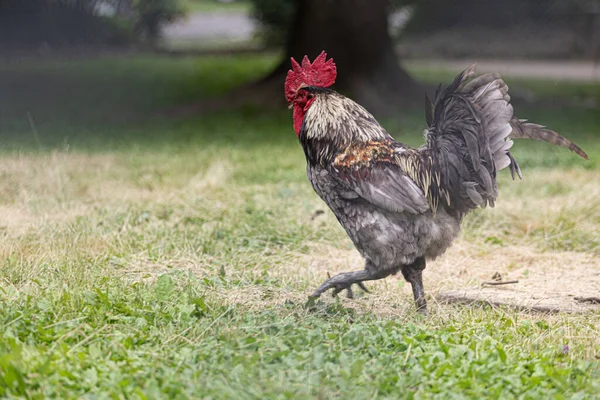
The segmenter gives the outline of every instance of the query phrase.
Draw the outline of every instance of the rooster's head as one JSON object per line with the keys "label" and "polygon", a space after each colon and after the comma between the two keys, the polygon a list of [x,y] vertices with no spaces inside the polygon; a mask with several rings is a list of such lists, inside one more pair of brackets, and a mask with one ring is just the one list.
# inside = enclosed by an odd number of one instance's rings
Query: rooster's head
{"label": "rooster's head", "polygon": [[331,86],[335,82],[336,76],[336,66],[332,58],[328,60],[325,51],[324,51],[311,63],[307,56],[304,57],[301,65],[292,58],[291,60],[292,68],[287,75],[284,88],[287,101],[293,110],[293,115],[294,131],[299,135],[306,112],[314,100],[314,95],[310,91],[304,89],[312,87],[326,88]]}

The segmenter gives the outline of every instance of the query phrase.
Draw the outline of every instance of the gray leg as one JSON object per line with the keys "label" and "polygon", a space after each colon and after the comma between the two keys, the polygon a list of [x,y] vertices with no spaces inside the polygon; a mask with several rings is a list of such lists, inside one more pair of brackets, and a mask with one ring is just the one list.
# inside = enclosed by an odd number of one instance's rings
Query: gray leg
{"label": "gray leg", "polygon": [[411,283],[414,299],[418,310],[427,315],[428,313],[422,278],[422,272],[426,266],[425,258],[419,258],[412,264],[402,267],[402,273],[406,281]]}
{"label": "gray leg", "polygon": [[394,271],[371,271],[364,269],[365,270],[351,272],[341,273],[330,278],[321,285],[310,297],[316,298],[329,289],[334,288],[333,295],[335,296],[341,291],[345,289],[347,290],[347,297],[353,298],[353,293],[351,287],[352,284],[357,284],[362,291],[369,292],[362,282],[370,280],[376,280],[384,278],[391,274]]}

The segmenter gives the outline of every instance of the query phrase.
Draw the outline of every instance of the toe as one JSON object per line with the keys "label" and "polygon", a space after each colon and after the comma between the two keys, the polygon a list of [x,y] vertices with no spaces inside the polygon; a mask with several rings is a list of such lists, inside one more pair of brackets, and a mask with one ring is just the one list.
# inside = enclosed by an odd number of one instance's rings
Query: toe
{"label": "toe", "polygon": [[357,282],[358,287],[362,290],[367,293],[371,293],[370,292],[364,284],[363,282]]}
{"label": "toe", "polygon": [[354,298],[354,294],[350,286],[345,290],[347,290],[346,297],[350,299],[353,299]]}

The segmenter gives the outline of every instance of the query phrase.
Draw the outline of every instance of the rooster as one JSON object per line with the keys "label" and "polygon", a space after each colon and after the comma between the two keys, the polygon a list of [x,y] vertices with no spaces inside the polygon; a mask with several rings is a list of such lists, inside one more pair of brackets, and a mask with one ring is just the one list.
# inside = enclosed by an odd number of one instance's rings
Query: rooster
{"label": "rooster", "polygon": [[473,79],[475,66],[468,67],[443,91],[438,89],[433,102],[426,98],[426,121],[425,144],[418,148],[412,148],[394,140],[367,110],[355,102],[329,88],[336,81],[336,64],[323,52],[312,62],[305,56],[300,66],[292,57],[292,69],[288,72],[285,83],[285,95],[293,114],[293,126],[306,156],[308,177],[315,191],[331,209],[366,262],[363,270],[341,273],[326,280],[310,297],[316,298],[331,288],[335,296],[344,289],[352,299],[352,285],[356,283],[361,290],[368,291],[363,282],[381,279],[400,272],[411,285],[417,309],[427,314],[427,307],[422,277],[427,260],[434,260],[447,250],[459,233],[462,219],[471,211],[479,207],[494,206],[498,195],[497,172],[508,167],[512,176],[522,177],[519,166],[508,150],[513,146],[512,138],[528,138],[541,140],[567,148],[587,159],[587,155],[576,145],[552,130],[515,118],[507,86],[498,74],[485,74]]}

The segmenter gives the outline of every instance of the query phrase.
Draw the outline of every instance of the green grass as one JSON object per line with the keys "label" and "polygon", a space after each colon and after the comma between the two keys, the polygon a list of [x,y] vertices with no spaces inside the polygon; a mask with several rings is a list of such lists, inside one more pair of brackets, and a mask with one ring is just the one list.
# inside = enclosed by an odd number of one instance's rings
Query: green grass
{"label": "green grass", "polygon": [[[316,216],[324,207],[306,181],[303,155],[292,130],[289,111],[267,112],[251,108],[179,118],[162,118],[156,111],[219,94],[269,70],[276,62],[273,56],[174,59],[138,56],[67,62],[29,62],[0,66],[0,263],[0,397],[43,398],[519,398],[595,398],[600,391],[600,321],[598,311],[579,314],[542,315],[485,307],[447,306],[430,301],[433,314],[427,318],[414,314],[409,287],[396,277],[370,285],[375,293],[352,300],[327,298],[307,307],[306,296],[331,273],[360,268],[360,259],[330,212]],[[557,111],[534,105],[519,107],[519,114],[562,131],[589,152],[591,161],[580,160],[566,151],[538,143],[518,142],[514,151],[526,174],[524,182],[512,182],[503,174],[498,208],[475,213],[465,219],[464,233],[444,259],[429,265],[425,273],[426,288],[431,296],[445,287],[460,288],[479,281],[482,273],[526,268],[522,274],[536,280],[536,259],[549,259],[551,264],[588,263],[590,277],[598,273],[600,249],[599,118],[597,111],[568,105]],[[422,112],[403,113],[400,122],[385,121],[397,138],[412,144],[421,143]],[[522,84],[560,99],[580,90],[597,94],[598,85],[552,89],[531,81]],[[434,71],[426,79],[433,82],[445,74]]]}
{"label": "green grass", "polygon": [[160,45],[162,49],[173,52],[189,52],[206,53],[217,50],[221,52],[229,51],[233,53],[241,49],[246,50],[255,49],[260,52],[264,47],[264,46],[259,37],[252,37],[248,39],[233,40],[229,38],[216,37],[199,40],[195,38],[162,38]]}
{"label": "green grass", "polygon": [[188,12],[196,12],[203,13],[201,12],[243,13],[248,14],[251,9],[251,3],[247,1],[241,1],[239,0],[228,3],[224,3],[213,0],[185,0],[184,6]]}

